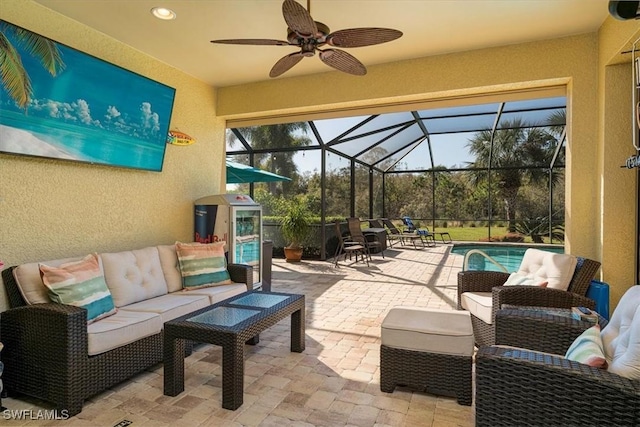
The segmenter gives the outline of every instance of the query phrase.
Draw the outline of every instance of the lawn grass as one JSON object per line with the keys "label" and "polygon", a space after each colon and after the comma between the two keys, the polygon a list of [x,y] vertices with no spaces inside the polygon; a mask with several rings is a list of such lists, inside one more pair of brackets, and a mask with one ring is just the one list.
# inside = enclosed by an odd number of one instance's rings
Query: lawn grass
{"label": "lawn grass", "polygon": [[[457,241],[479,241],[488,237],[488,227],[447,227],[449,228],[439,227],[431,231],[440,232],[448,232],[451,236],[452,240]],[[504,236],[507,232],[507,227],[491,227],[491,237]]]}

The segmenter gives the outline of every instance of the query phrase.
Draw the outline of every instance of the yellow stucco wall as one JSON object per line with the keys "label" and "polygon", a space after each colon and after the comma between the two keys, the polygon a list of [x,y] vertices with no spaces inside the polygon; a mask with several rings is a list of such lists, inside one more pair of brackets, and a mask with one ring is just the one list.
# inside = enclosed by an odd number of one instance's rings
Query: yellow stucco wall
{"label": "yellow stucco wall", "polygon": [[[158,173],[51,160],[37,159],[0,154],[0,258],[7,266],[29,261],[39,261],[96,252],[127,250],[151,245],[172,243],[178,240],[191,241],[193,230],[193,200],[211,194],[223,193],[224,122],[215,116],[215,89],[191,77],[99,33],[27,0],[1,0],[0,18],[168,85],[177,89],[171,124],[195,138],[197,142],[190,146],[167,146],[163,171]],[[6,309],[5,293],[0,291],[0,311]]]}
{"label": "yellow stucco wall", "polygon": [[[601,279],[611,284],[613,304],[635,278],[635,213],[636,180],[632,172],[618,169],[629,153],[631,126],[629,94],[624,85],[631,75],[619,53],[639,32],[639,22],[608,19],[598,33],[370,66],[367,76],[359,78],[332,71],[311,76],[287,78],[215,90],[201,82],[97,32],[53,12],[29,0],[2,0],[1,18],[171,86],[177,88],[172,124],[199,140],[195,145],[186,147],[168,146],[162,174],[47,160],[23,158],[0,154],[0,258],[8,265],[102,251],[114,251],[191,239],[193,199],[223,191],[224,120],[272,121],[298,114],[357,114],[370,109],[402,110],[403,104],[457,99],[462,97],[554,86],[565,86],[568,97],[569,135],[566,188],[567,251],[605,262]],[[5,308],[4,294],[0,292],[0,311]]]}
{"label": "yellow stucco wall", "polygon": [[628,157],[634,153],[632,142],[632,78],[631,57],[629,53],[623,54],[631,49],[632,43],[640,37],[640,24],[636,21],[618,21],[608,17],[598,32],[599,47],[598,60],[598,161],[597,172],[599,179],[599,189],[597,199],[599,203],[597,229],[600,258],[602,262],[602,280],[610,284],[611,304],[615,306],[626,289],[635,283],[637,255],[635,251],[637,231],[637,169],[631,170],[620,167]]}

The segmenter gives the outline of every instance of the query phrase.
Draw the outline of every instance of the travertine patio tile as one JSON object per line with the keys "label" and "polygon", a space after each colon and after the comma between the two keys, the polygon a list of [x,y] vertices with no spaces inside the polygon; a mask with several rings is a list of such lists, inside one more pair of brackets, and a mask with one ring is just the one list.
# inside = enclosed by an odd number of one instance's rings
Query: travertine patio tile
{"label": "travertine patio tile", "polygon": [[[276,291],[306,294],[306,350],[301,353],[290,353],[290,320],[286,319],[263,332],[257,345],[245,347],[244,403],[236,412],[221,408],[222,350],[214,345],[197,345],[185,362],[186,390],[177,397],[163,396],[163,364],[158,364],[137,376],[88,400],[82,413],[68,421],[46,423],[53,426],[111,427],[123,419],[133,421],[132,427],[149,426],[279,426],[418,426],[469,427],[474,425],[473,407],[459,406],[455,398],[441,397],[399,386],[393,393],[384,393],[379,389],[380,325],[389,309],[402,305],[437,308],[455,309],[457,271],[462,267],[455,256],[446,256],[449,246],[439,245],[428,250],[393,250],[384,261],[375,255],[370,266],[347,267],[342,261],[336,270],[329,261],[304,261],[296,265],[274,259],[272,288]],[[49,407],[42,403],[8,399],[2,401],[12,409]],[[2,426],[43,425],[35,422],[3,420]]]}
{"label": "travertine patio tile", "polygon": [[312,412],[309,416],[306,421],[311,424],[315,426],[338,427],[346,425],[347,418],[340,414],[318,410]]}
{"label": "travertine patio tile", "polygon": [[268,416],[270,412],[273,408],[268,407],[264,407],[260,405],[252,405],[252,406],[242,411],[239,415],[234,421],[238,422],[244,426],[257,426]]}
{"label": "travertine patio tile", "polygon": [[338,393],[337,399],[343,401],[350,403],[353,403],[357,405],[370,405],[373,401],[373,396],[369,394],[350,390],[343,390]]}
{"label": "travertine patio tile", "polygon": [[376,425],[395,426],[402,426],[406,419],[406,415],[403,413],[396,412],[388,410],[381,410],[376,420]]}
{"label": "travertine patio tile", "polygon": [[356,406],[349,417],[348,422],[353,425],[366,427],[374,425],[379,415],[380,409],[366,405],[356,405]]}
{"label": "travertine patio tile", "polygon": [[306,407],[314,409],[323,410],[328,409],[333,402],[337,397],[336,393],[320,390],[318,390],[311,395],[305,404]]}

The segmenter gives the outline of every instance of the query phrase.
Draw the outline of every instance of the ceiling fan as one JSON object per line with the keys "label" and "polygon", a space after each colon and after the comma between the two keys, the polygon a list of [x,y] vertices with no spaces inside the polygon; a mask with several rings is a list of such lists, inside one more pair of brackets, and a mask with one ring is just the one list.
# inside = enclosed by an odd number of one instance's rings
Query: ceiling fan
{"label": "ceiling fan", "polygon": [[283,16],[288,28],[287,41],[268,39],[235,39],[211,40],[212,43],[250,45],[298,46],[301,50],[285,56],[276,62],[269,73],[270,77],[278,77],[290,69],[305,57],[312,57],[318,50],[320,59],[326,64],[340,71],[355,75],[365,75],[367,71],[364,65],[352,55],[342,50],[330,48],[319,48],[325,45],[344,48],[362,47],[384,43],[397,39],[403,35],[401,31],[385,28],[355,28],[340,30],[331,33],[327,25],[313,20],[310,14],[310,0],[307,0],[307,10],[294,0],[284,0],[282,7]]}

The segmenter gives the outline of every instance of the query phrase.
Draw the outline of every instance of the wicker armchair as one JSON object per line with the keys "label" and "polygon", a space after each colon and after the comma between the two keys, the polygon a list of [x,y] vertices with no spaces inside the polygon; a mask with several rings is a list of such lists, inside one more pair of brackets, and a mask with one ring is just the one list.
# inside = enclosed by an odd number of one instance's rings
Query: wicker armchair
{"label": "wicker armchair", "polygon": [[606,319],[600,318],[604,348],[609,365],[609,371],[564,359],[563,355],[577,336],[594,323],[573,320],[569,315],[550,314],[540,310],[499,310],[496,317],[496,338],[500,346],[481,347],[476,356],[476,426],[619,426],[640,426],[640,379],[627,378],[611,371],[621,372],[619,363],[614,370],[612,365],[622,362],[625,373],[630,373],[628,366],[638,366],[638,329],[640,325],[640,287],[634,286],[626,299],[632,303],[613,316],[608,329]]}
{"label": "wicker armchair", "polygon": [[567,291],[556,289],[528,286],[502,286],[509,277],[509,273],[486,271],[463,271],[458,273],[457,308],[462,311],[461,297],[464,292],[490,292],[492,297],[491,314],[492,321],[488,323],[471,313],[471,318],[473,326],[476,344],[481,347],[495,344],[495,315],[498,310],[507,306],[535,306],[565,308],[569,308],[573,306],[583,306],[593,309],[595,308],[595,302],[585,296],[590,283],[600,266],[599,262],[584,258],[578,257],[576,267]]}

